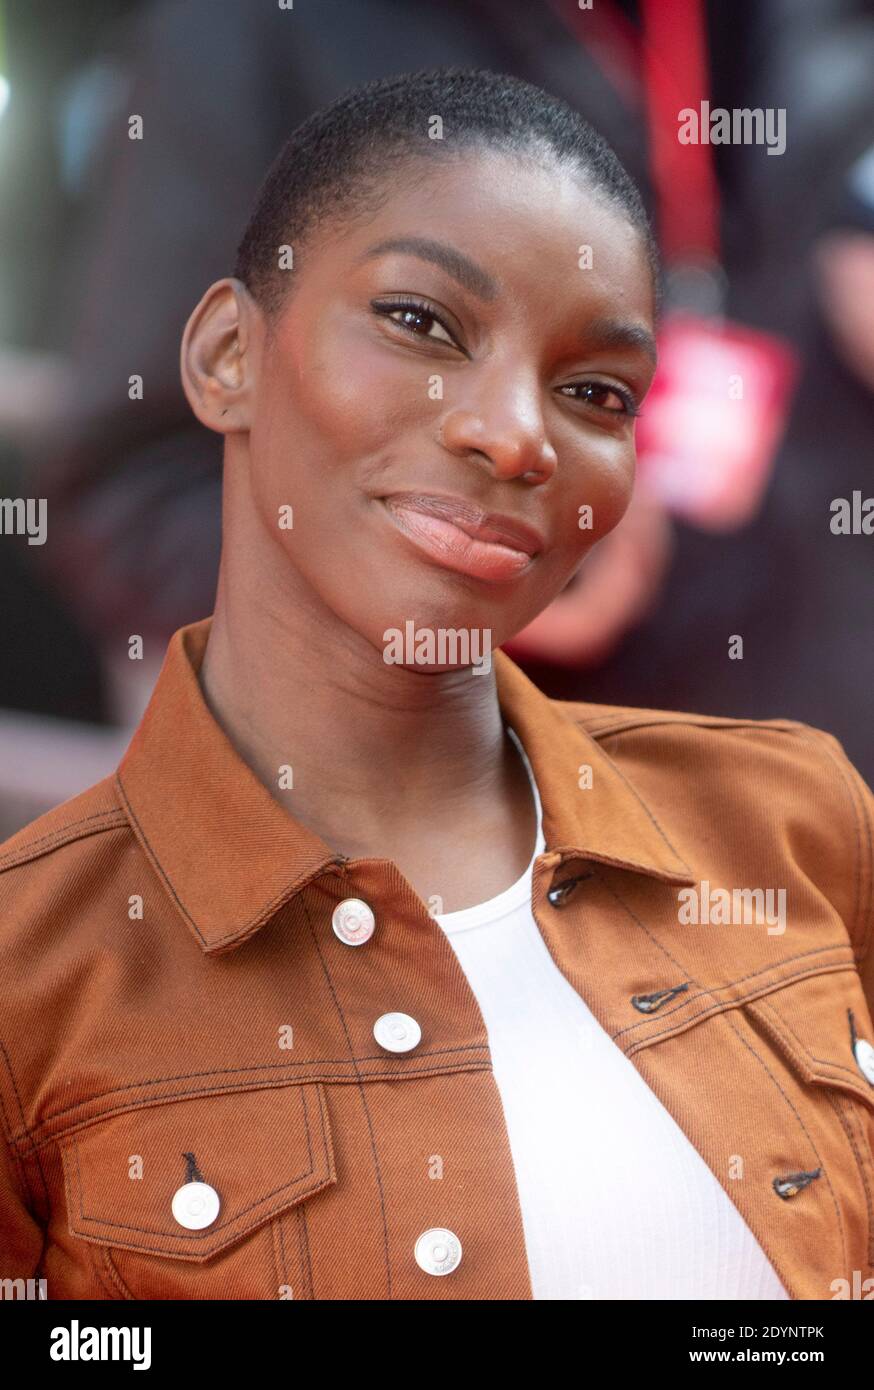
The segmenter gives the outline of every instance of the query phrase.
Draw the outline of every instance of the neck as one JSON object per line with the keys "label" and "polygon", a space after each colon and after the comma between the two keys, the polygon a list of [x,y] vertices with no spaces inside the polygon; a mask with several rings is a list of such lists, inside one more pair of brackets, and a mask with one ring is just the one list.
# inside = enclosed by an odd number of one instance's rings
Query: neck
{"label": "neck", "polygon": [[[381,652],[329,611],[276,544],[257,534],[253,517],[246,537],[236,512],[236,535],[226,536],[213,621],[199,677],[206,701],[229,740],[279,803],[340,853],[386,855],[398,845],[412,846],[417,838],[457,836],[496,824],[496,806],[531,801],[526,775],[502,724],[493,669],[475,676],[468,668],[439,673],[385,664]],[[293,787],[280,787],[280,767],[292,766]]]}

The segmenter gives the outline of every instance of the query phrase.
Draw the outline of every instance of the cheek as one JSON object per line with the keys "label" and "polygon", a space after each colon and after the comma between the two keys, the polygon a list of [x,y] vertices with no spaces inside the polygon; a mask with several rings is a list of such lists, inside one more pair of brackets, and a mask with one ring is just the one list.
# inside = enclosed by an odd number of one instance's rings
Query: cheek
{"label": "cheek", "polygon": [[[616,527],[630,504],[634,484],[635,458],[633,439],[630,435],[626,440],[608,436],[586,449],[586,463],[575,470],[571,462],[566,469],[566,484],[558,511],[560,519],[557,531],[562,549],[572,551],[577,555],[588,550]],[[572,481],[575,476],[581,479],[579,483]]]}
{"label": "cheek", "polygon": [[[323,468],[364,457],[390,443],[410,409],[410,389],[404,394],[401,382],[395,380],[383,355],[349,326],[333,320],[328,312],[317,321],[308,320],[305,326],[287,327],[279,335],[277,380],[271,394],[271,405],[281,411],[291,435],[321,449]],[[418,389],[410,387],[421,410],[421,400],[427,400],[425,384]]]}

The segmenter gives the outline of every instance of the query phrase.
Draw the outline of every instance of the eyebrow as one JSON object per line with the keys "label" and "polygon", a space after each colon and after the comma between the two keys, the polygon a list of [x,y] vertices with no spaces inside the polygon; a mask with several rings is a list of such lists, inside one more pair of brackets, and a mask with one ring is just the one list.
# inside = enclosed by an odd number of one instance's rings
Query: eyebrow
{"label": "eyebrow", "polygon": [[497,282],[480,266],[459,250],[447,244],[429,238],[417,237],[404,237],[383,240],[367,249],[360,258],[359,262],[393,251],[417,256],[421,259],[436,264],[465,288],[484,301],[492,301],[497,297],[499,289]]}
{"label": "eyebrow", "polygon": [[[430,238],[411,236],[383,240],[366,249],[358,259],[358,263],[392,252],[412,255],[437,265],[464,287],[483,300],[489,302],[495,299],[499,292],[498,282],[483,268],[455,247]],[[657,351],[655,338],[644,326],[627,320],[607,317],[596,320],[584,329],[581,336],[603,347],[638,350],[643,353],[653,365],[657,365]]]}
{"label": "eyebrow", "polygon": [[583,336],[603,347],[634,349],[642,352],[653,365],[657,365],[657,350],[655,337],[642,325],[628,320],[607,317],[596,320],[586,326]]}

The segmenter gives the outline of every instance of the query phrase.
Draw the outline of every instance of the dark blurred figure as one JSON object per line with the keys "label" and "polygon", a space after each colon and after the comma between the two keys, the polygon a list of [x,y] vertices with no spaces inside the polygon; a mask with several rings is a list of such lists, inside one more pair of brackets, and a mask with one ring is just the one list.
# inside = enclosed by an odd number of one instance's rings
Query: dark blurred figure
{"label": "dark blurred figure", "polygon": [[[108,116],[85,185],[90,214],[71,270],[79,309],[68,329],[76,369],[73,388],[32,490],[47,492],[66,529],[43,557],[95,636],[119,647],[135,632],[162,646],[175,627],[211,612],[219,551],[221,441],[193,421],[178,378],[179,341],[187,316],[211,281],[227,274],[260,179],[292,127],[350,87],[379,76],[436,65],[483,66],[521,76],[565,97],[603,132],[652,204],[643,101],[606,75],[610,65],[573,39],[551,0],[297,0],[289,12],[270,0],[168,0],[146,8],[113,48],[129,84]],[[838,355],[813,293],[811,250],[821,233],[840,222],[848,171],[872,140],[874,30],[868,5],[841,0],[741,0],[706,5],[712,106],[787,108],[788,145],[780,159],[744,145],[715,147],[730,316],[787,334],[803,351],[803,372],[772,486],[754,523],[736,534],[706,534],[678,524],[674,562],[661,603],[599,668],[575,672],[528,662],[528,672],[549,694],[615,704],[647,705],[749,717],[791,716],[832,730],[868,779],[874,778],[874,726],[868,717],[874,662],[868,615],[873,595],[869,537],[831,535],[829,501],[864,486],[874,427],[874,396]],[[744,635],[745,660],[725,660],[730,633]],[[637,4],[595,3],[636,24]],[[143,376],[144,401],[128,400],[128,376]],[[129,114],[143,117],[144,139],[128,140]]]}
{"label": "dark blurred figure", "polygon": [[[2,118],[2,198],[0,204],[2,339],[0,346],[0,496],[11,500],[33,492],[24,467],[34,421],[52,407],[62,385],[61,360],[47,354],[63,297],[79,293],[68,272],[67,254],[77,206],[65,185],[59,165],[58,123],[65,84],[90,52],[95,51],[108,21],[120,15],[120,0],[93,0],[85,14],[71,6],[36,4],[31,0],[5,0],[0,6],[0,31],[4,76],[11,79],[11,98]],[[109,713],[99,651],[81,628],[57,587],[39,574],[38,549],[16,534],[0,536],[0,651],[0,708],[75,720],[102,721]]]}

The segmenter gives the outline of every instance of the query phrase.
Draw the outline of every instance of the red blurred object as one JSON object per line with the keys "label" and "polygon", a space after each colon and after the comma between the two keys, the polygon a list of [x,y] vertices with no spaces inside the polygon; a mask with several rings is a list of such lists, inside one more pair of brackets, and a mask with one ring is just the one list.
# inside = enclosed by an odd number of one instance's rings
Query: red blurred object
{"label": "red blurred object", "polygon": [[659,336],[659,367],[637,425],[638,480],[674,514],[705,530],[730,531],[746,525],[758,510],[772,470],[798,370],[798,359],[793,349],[780,338],[730,322],[677,313],[667,318]]}
{"label": "red blurred object", "polygon": [[673,526],[662,504],[648,495],[645,486],[637,486],[627,511],[618,525],[589,552],[571,583],[535,619],[501,646],[514,661],[545,661],[575,669],[600,665],[622,641],[629,629],[642,620],[657,602],[674,553]]}

